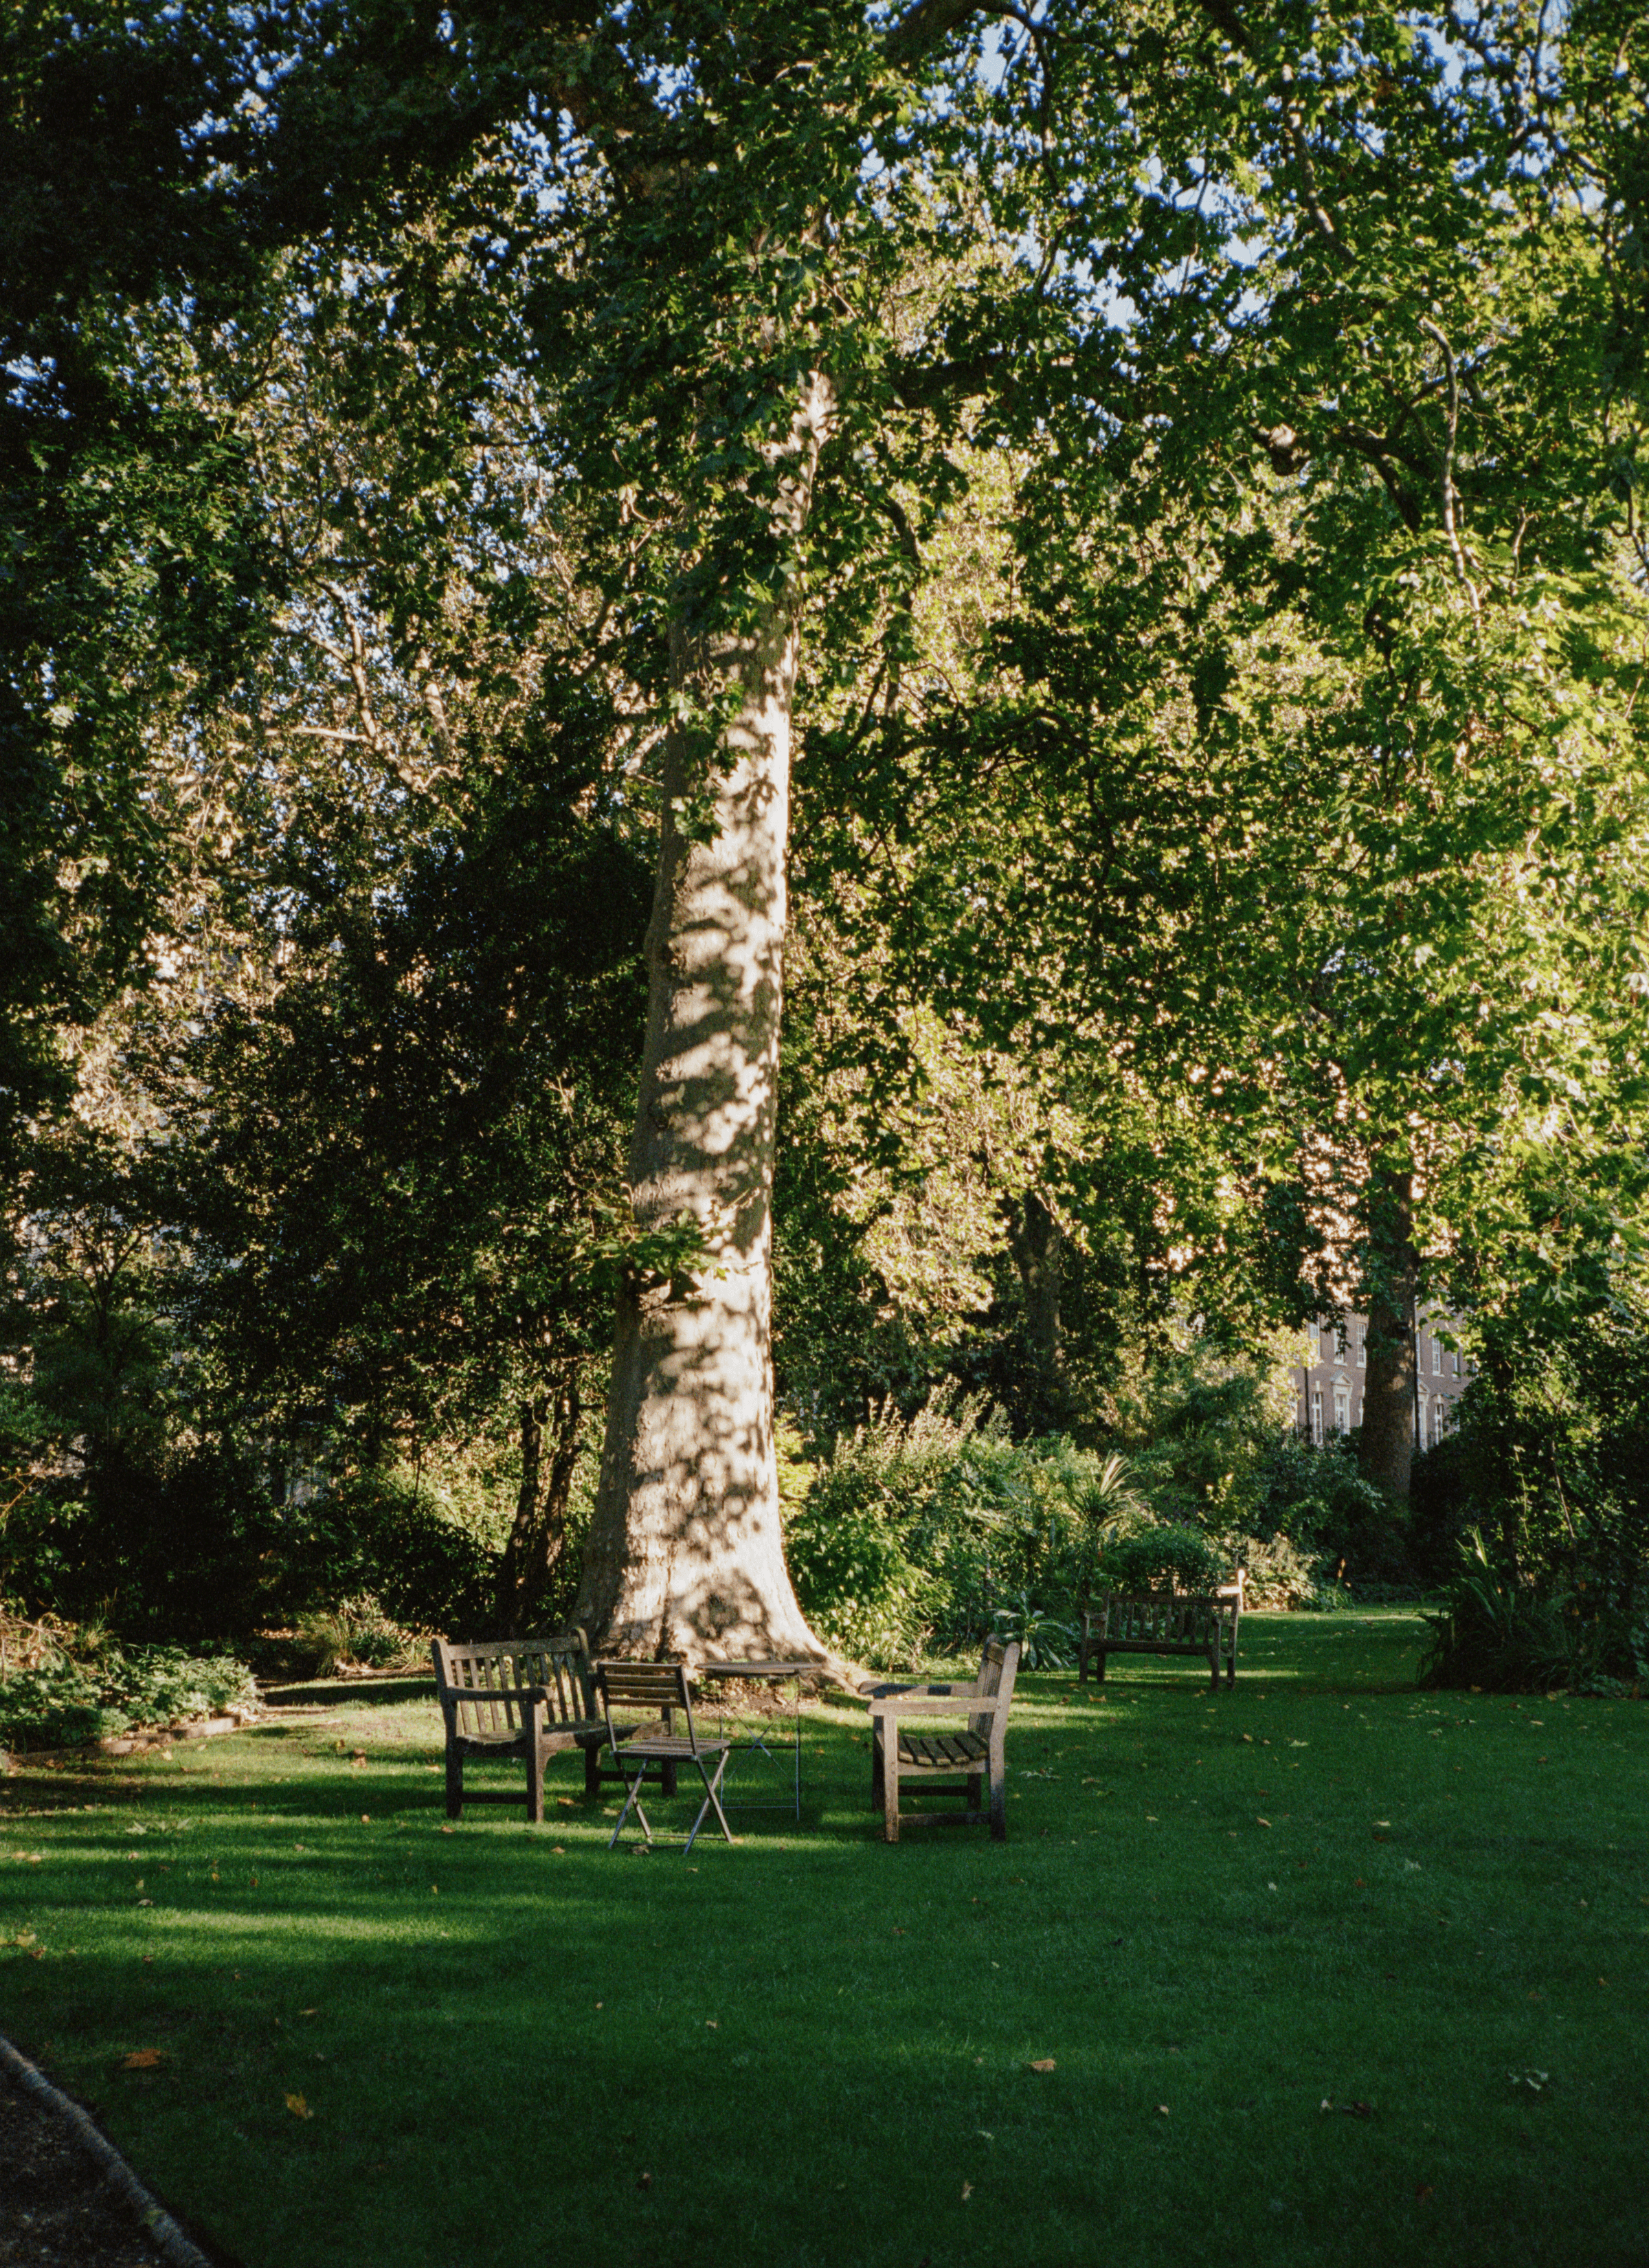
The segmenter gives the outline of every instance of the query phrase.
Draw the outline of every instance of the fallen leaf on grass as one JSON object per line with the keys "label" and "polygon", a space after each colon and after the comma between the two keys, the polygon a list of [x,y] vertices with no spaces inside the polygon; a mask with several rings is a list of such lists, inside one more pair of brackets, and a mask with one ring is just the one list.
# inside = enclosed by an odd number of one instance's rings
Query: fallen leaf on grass
{"label": "fallen leaf on grass", "polygon": [[1159,2104],[1156,2108],[1158,2114],[1166,2117],[1170,2116],[1169,2107],[1164,2104]]}
{"label": "fallen leaf on grass", "polygon": [[1513,2086],[1528,2086],[1532,2091],[1540,2092],[1548,2082],[1550,2074],[1543,2071],[1529,2069],[1523,2072],[1509,2071],[1508,2075]]}
{"label": "fallen leaf on grass", "polygon": [[129,2052],[122,2060],[121,2068],[127,2070],[148,2070],[158,2067],[163,2060],[162,2051],[151,2048]]}
{"label": "fallen leaf on grass", "polygon": [[718,2029],[718,2020],[705,2020],[705,2029]]}
{"label": "fallen leaf on grass", "polygon": [[1415,2192],[1416,2202],[1424,2202],[1431,2198],[1434,2193],[1434,2186],[1427,2182],[1417,2184]]}
{"label": "fallen leaf on grass", "polygon": [[651,2189],[652,2179],[651,2172],[644,2171],[638,2177],[636,2184],[638,2191],[645,2191]]}
{"label": "fallen leaf on grass", "polygon": [[1050,2073],[1056,2068],[1056,2059],[1051,2058],[1031,2059],[1028,2067],[1034,2072],[1043,2073]]}
{"label": "fallen leaf on grass", "polygon": [[311,2119],[313,2115],[301,2093],[288,2093],[285,2096],[285,2104],[290,2113],[301,2119]]}
{"label": "fallen leaf on grass", "polygon": [[1256,1817],[1256,1824],[1261,1827],[1269,1829],[1272,1826],[1269,1819],[1263,1817]]}
{"label": "fallen leaf on grass", "polygon": [[972,2193],[972,2186],[971,2183],[964,2181],[961,2191],[961,2201],[967,2201]]}

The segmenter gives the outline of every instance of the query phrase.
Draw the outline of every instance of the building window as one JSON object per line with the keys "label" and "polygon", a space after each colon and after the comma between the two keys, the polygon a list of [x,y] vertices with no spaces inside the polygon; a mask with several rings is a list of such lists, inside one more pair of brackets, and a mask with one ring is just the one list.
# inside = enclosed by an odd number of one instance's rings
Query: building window
{"label": "building window", "polygon": [[1335,1361],[1344,1362],[1347,1357],[1347,1327],[1343,1320],[1336,1326],[1335,1337]]}
{"label": "building window", "polygon": [[1462,1359],[1461,1354],[1457,1350],[1453,1356],[1453,1375],[1459,1380],[1462,1374]]}
{"label": "building window", "polygon": [[1321,1444],[1323,1439],[1323,1403],[1321,1387],[1314,1386],[1311,1395],[1311,1437],[1314,1442]]}
{"label": "building window", "polygon": [[1433,1405],[1432,1446],[1436,1446],[1441,1442],[1445,1435],[1447,1418],[1447,1405],[1440,1398]]}
{"label": "building window", "polygon": [[1358,1334],[1357,1356],[1358,1366],[1366,1367],[1366,1329]]}
{"label": "building window", "polygon": [[1336,1432],[1343,1434],[1349,1433],[1351,1401],[1349,1385],[1337,1381],[1334,1388],[1334,1421]]}
{"label": "building window", "polygon": [[1319,1336],[1317,1324],[1314,1322],[1306,1325],[1307,1367],[1314,1365],[1319,1359]]}
{"label": "building window", "polygon": [[1433,1335],[1432,1341],[1432,1375],[1439,1377],[1442,1373],[1442,1349],[1439,1340]]}
{"label": "building window", "polygon": [[1422,1389],[1415,1413],[1415,1439],[1417,1447],[1423,1451],[1426,1446],[1425,1432],[1426,1396]]}

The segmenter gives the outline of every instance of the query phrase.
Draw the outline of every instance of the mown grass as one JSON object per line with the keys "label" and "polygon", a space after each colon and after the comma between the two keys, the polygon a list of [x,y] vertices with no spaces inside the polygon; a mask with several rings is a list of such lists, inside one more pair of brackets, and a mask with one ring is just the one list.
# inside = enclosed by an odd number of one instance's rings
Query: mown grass
{"label": "mown grass", "polygon": [[1010,1841],[932,1828],[890,1849],[874,1838],[862,1711],[809,1705],[805,1820],[747,1816],[739,1846],[607,1853],[609,1820],[581,1800],[576,1757],[561,1764],[546,1830],[491,1807],[445,1830],[434,1707],[416,1685],[312,1689],[307,1715],[142,1763],[32,1774],[0,1785],[0,2027],[97,2112],[151,2185],[250,2268],[437,2268],[495,2262],[866,2268],[1091,2262],[1616,2264],[1646,2261],[1649,1710],[1638,1704],[1418,1694],[1415,1616],[1248,1617],[1238,1690],[1212,1701],[1191,1664],[1117,1663],[1101,1698],[1054,1675],[1022,1679],[1010,1741]]}

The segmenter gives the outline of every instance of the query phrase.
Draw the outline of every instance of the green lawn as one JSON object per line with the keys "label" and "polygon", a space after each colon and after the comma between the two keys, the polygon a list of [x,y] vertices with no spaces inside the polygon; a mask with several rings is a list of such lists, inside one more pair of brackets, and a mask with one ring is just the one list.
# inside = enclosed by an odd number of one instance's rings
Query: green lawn
{"label": "green lawn", "polygon": [[0,2027],[96,2112],[150,2184],[252,2268],[455,2268],[474,2262],[784,2268],[1118,2262],[1644,2264],[1649,2257],[1643,2174],[1649,2161],[1649,1710],[1638,1704],[1418,1694],[1415,1616],[1248,1616],[1238,1690],[1214,1701],[1190,1663],[1116,1662],[1101,1699],[1052,1675],[1021,1679],[1009,1739],[1010,1841],[959,1827],[876,1838],[861,1710],[808,1708],[805,1820],[748,1816],[739,1845],[607,1853],[602,1810],[584,1805],[576,1756],[556,1766],[547,1828],[492,1806],[445,1823],[434,1707],[416,1685],[310,1688],[311,1714],[151,1759],[0,1782]]}

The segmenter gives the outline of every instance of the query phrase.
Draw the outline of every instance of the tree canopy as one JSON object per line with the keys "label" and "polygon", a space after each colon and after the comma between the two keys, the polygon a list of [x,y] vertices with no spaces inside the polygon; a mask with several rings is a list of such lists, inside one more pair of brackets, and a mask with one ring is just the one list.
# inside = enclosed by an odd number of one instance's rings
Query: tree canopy
{"label": "tree canopy", "polygon": [[1177,1308],[1235,1341],[1349,1302],[1371,1314],[1368,1470],[1406,1490],[1413,1303],[1437,1292],[1504,1305],[1561,1187],[1583,1191],[1592,1265],[1564,1228],[1549,1288],[1560,1303],[1638,1242],[1645,953],[1644,434],[1649,42],[1635,10],[1234,5],[558,7],[545,17],[333,0],[300,11],[154,6],[27,15],[8,52],[4,780],[0,886],[8,1012],[0,1091],[21,1287],[98,1047],[117,1048],[129,1214],[183,1290],[143,1293],[201,1353],[193,1426],[382,1459],[390,1445],[506,1430],[518,1440],[519,1611],[544,1603],[591,1383],[606,1374],[606,1435],[577,1611],[615,1645],[817,1652],[781,1554],[772,1329],[777,1233],[779,1388],[845,1422],[868,1395],[970,1372],[1055,1422],[1104,1426],[1108,1350]]}

